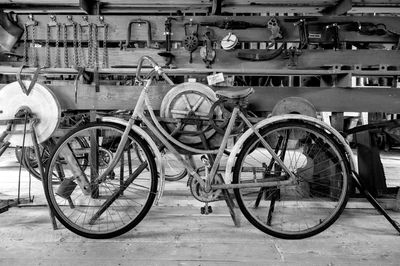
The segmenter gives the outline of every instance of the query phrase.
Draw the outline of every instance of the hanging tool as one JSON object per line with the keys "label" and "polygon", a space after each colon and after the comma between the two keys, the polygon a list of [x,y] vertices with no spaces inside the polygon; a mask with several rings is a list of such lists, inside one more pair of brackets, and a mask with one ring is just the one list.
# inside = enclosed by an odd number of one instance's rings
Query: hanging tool
{"label": "hanging tool", "polygon": [[109,24],[105,23],[104,19],[104,15],[99,17],[100,27],[103,27],[104,31],[103,32],[103,53],[102,64],[102,68],[108,68],[109,64],[108,48],[107,46],[108,38],[108,34]]}
{"label": "hanging tool", "polygon": [[77,23],[73,21],[73,20],[72,16],[68,15],[67,18],[67,22],[63,24],[62,23],[63,29],[63,37],[64,57],[64,65],[67,69],[71,66],[69,63],[68,38],[68,28],[71,27],[73,32],[73,66],[77,67],[78,63],[78,59],[77,38]]}
{"label": "hanging tool", "polygon": [[270,43],[269,44],[267,47],[267,49],[268,49],[274,46],[276,42],[277,39],[282,39],[283,37],[279,23],[276,17],[272,17],[267,23],[267,28],[271,31],[271,35],[269,38]]}
{"label": "hanging tool", "polygon": [[157,54],[165,58],[165,66],[169,66],[172,62],[173,58],[175,57],[171,52],[171,48],[172,44],[171,44],[172,28],[172,20],[176,20],[175,21],[178,19],[172,17],[168,17],[165,21],[165,29],[164,34],[166,38],[166,51],[162,52],[160,52]]}
{"label": "hanging tool", "polygon": [[149,21],[141,19],[137,19],[129,22],[127,31],[127,35],[125,43],[123,46],[123,49],[126,50],[129,46],[129,44],[131,40],[131,35],[132,25],[134,24],[138,24],[139,26],[143,25],[143,24],[147,26],[147,38],[146,42],[147,44],[147,48],[153,48],[158,49],[159,47],[158,45],[154,45],[152,44],[151,29],[151,25]]}
{"label": "hanging tool", "polygon": [[221,42],[221,47],[225,50],[230,50],[234,49],[238,42],[238,37],[232,33],[230,31],[229,34],[222,39]]}
{"label": "hanging tool", "polygon": [[210,38],[211,34],[211,32],[210,31],[206,31],[206,32],[204,35],[204,44],[205,44],[200,50],[200,55],[203,60],[205,63],[207,68],[211,68],[211,64],[213,63],[216,56],[216,53],[212,46],[212,43]]}
{"label": "hanging tool", "polygon": [[[38,66],[38,58],[37,51],[35,47],[36,31],[37,25],[38,27],[38,22],[34,20],[33,15],[29,15],[28,17],[28,21],[24,24],[24,47],[23,60],[26,65],[30,63],[27,61],[31,61],[31,65],[36,66],[34,67]],[[30,58],[29,53],[28,40],[29,30],[31,27],[32,31],[31,36],[32,34],[31,47],[30,52],[32,56],[32,58]]]}
{"label": "hanging tool", "polygon": [[46,30],[47,30],[45,46],[46,61],[44,65],[44,67],[51,67],[51,57],[50,46],[51,32],[51,28],[55,27],[57,31],[56,34],[56,60],[55,67],[59,67],[60,66],[56,63],[58,62],[59,64],[59,51],[60,25],[57,21],[55,15],[50,15],[50,21],[46,26]]}
{"label": "hanging tool", "polygon": [[[183,41],[184,47],[186,50],[190,52],[190,56],[189,63],[192,63],[192,54],[198,47],[199,46],[198,33],[199,24],[195,23],[192,22],[192,19],[190,19],[190,22],[184,24],[185,33],[185,37]],[[188,27],[193,28],[191,27],[195,27],[195,30],[190,33],[188,33]]]}
{"label": "hanging tool", "polygon": [[2,11],[0,11],[0,54],[6,53],[8,54],[15,55],[11,52],[15,45],[23,34],[23,30],[18,24],[18,20],[16,16],[14,18],[13,13],[13,12],[6,13]]}
{"label": "hanging tool", "polygon": [[264,25],[260,24],[246,22],[246,21],[226,20],[220,20],[222,21],[212,22],[201,22],[200,25],[202,26],[217,27],[223,29],[238,29],[257,28],[264,28],[266,27],[265,23]]}
{"label": "hanging tool", "polygon": [[339,30],[342,24],[343,25],[349,24],[349,22],[339,23],[324,23],[316,21],[306,21],[305,19],[301,19],[293,24],[298,27],[299,31],[300,40],[299,49],[305,49],[310,44],[317,44],[322,47],[328,49],[334,48],[335,49],[339,49],[340,42],[339,37]]}

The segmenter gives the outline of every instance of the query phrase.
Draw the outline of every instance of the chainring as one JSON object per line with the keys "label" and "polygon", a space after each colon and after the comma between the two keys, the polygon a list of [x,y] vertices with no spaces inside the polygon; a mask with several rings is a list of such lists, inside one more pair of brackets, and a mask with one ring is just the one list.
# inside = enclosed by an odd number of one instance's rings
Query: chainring
{"label": "chainring", "polygon": [[[195,179],[193,175],[189,175],[188,179],[187,184],[190,188],[191,193],[193,196],[195,198],[201,202],[205,202],[205,203],[217,201],[221,198],[218,197],[222,194],[222,190],[220,189],[211,190],[210,192],[206,192],[201,186],[199,182]],[[206,177],[202,176],[204,175],[204,166],[197,169],[197,173],[202,177],[203,181],[206,181]]]}

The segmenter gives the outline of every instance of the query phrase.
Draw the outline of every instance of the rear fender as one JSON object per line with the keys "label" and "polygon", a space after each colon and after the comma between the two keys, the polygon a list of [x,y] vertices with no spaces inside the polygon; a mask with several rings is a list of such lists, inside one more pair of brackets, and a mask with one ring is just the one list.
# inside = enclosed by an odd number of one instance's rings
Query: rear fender
{"label": "rear fender", "polygon": [[[355,160],[354,155],[349,145],[342,135],[335,129],[322,121],[312,117],[303,115],[295,114],[286,114],[284,115],[280,115],[267,118],[254,125],[255,129],[259,129],[267,125],[271,125],[283,121],[290,121],[299,120],[304,123],[308,123],[319,127],[329,132],[336,137],[343,149],[347,156],[350,166],[350,170],[357,172],[355,165]],[[227,161],[224,179],[227,184],[231,183],[232,181],[234,165],[235,165],[236,159],[242,148],[245,141],[254,134],[253,129],[248,129],[238,140],[235,144],[231,151]]]}

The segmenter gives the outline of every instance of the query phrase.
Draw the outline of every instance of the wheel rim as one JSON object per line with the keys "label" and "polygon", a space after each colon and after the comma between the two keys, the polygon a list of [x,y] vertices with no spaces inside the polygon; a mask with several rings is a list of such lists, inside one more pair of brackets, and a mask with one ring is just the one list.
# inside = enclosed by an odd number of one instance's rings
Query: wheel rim
{"label": "wheel rim", "polygon": [[[109,149],[118,144],[123,131],[119,129],[102,126],[93,126],[79,131],[65,139],[52,155],[48,172],[60,180],[60,184],[55,184],[47,179],[47,196],[56,215],[65,226],[76,233],[86,237],[97,238],[113,237],[125,232],[135,226],[145,215],[153,203],[157,184],[154,172],[155,166],[154,160],[149,156],[150,152],[144,150],[143,145],[131,136],[120,160],[111,173],[103,180],[96,180],[104,170],[104,160],[116,152]],[[74,175],[71,166],[65,158],[66,150],[72,151],[81,168],[88,178],[92,178],[92,193],[85,195],[76,180],[71,179]],[[90,150],[97,145],[99,155],[99,166],[96,170],[91,165]],[[76,137],[85,140],[87,147],[76,145]],[[144,163],[139,161],[137,152],[141,152],[140,159],[147,158]],[[109,206],[102,209],[113,197],[115,198]],[[140,167],[149,163],[150,167]],[[135,175],[132,182],[128,180]],[[133,150],[133,145],[138,146]]]}
{"label": "wheel rim", "polygon": [[[320,132],[301,127],[278,127],[265,133],[264,138],[277,153],[288,168],[295,174],[297,182],[291,185],[270,187],[263,189],[236,189],[235,194],[242,210],[251,223],[264,232],[283,238],[303,238],[319,233],[325,229],[337,219],[343,209],[347,199],[347,170],[346,163],[337,147],[333,144]],[[234,183],[248,182],[256,176],[259,181],[278,177],[284,179],[281,168],[275,163],[271,164],[271,157],[262,146],[259,141],[255,141],[247,146],[247,151],[239,156],[242,163],[234,168],[241,173],[234,176]]]}

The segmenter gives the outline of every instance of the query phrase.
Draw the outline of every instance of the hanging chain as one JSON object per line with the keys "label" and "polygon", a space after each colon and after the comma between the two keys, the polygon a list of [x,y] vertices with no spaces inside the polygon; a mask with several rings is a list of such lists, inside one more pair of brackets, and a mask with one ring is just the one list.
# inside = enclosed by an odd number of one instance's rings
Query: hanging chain
{"label": "hanging chain", "polygon": [[38,57],[37,50],[35,42],[36,36],[36,25],[32,25],[32,50],[33,60],[32,64],[34,67],[38,67]]}
{"label": "hanging chain", "polygon": [[108,37],[108,24],[104,24],[104,28],[103,45],[103,54],[102,67],[104,68],[108,68],[109,64],[108,49],[107,45]]}
{"label": "hanging chain", "polygon": [[28,42],[27,44],[28,36],[28,27],[25,23],[24,25],[24,38],[23,42],[24,40],[23,47],[23,61],[26,66],[28,63]]}
{"label": "hanging chain", "polygon": [[45,49],[45,53],[46,61],[44,67],[50,67],[51,63],[50,52],[50,47],[49,43],[50,41],[51,29],[50,25],[46,25],[46,32]]}
{"label": "hanging chain", "polygon": [[60,49],[59,44],[61,36],[61,25],[58,23],[56,26],[57,30],[56,35],[56,42],[55,47],[56,51],[55,66],[56,68],[60,68],[61,66],[60,53]]}
{"label": "hanging chain", "polygon": [[74,66],[76,69],[79,65],[78,53],[77,42],[77,23],[73,23],[72,28],[73,26],[73,45],[74,61]]}
{"label": "hanging chain", "polygon": [[98,28],[96,24],[92,24],[93,26],[93,32],[94,36],[93,41],[94,59],[95,60],[94,65],[95,68],[98,68],[99,64],[99,56],[98,51],[99,47],[98,38]]}
{"label": "hanging chain", "polygon": [[84,66],[85,68],[86,64],[85,54],[82,47],[83,32],[82,34],[82,25],[80,24],[78,24],[78,47],[79,65],[80,67]]}
{"label": "hanging chain", "polygon": [[66,24],[63,24],[64,40],[63,38],[64,50],[64,66],[67,68],[69,68],[69,64],[68,51],[68,46],[67,42],[68,34],[68,29]]}
{"label": "hanging chain", "polygon": [[88,67],[93,67],[93,59],[92,55],[93,51],[93,41],[92,30],[93,32],[92,24],[89,24],[88,29],[89,29],[88,32]]}

